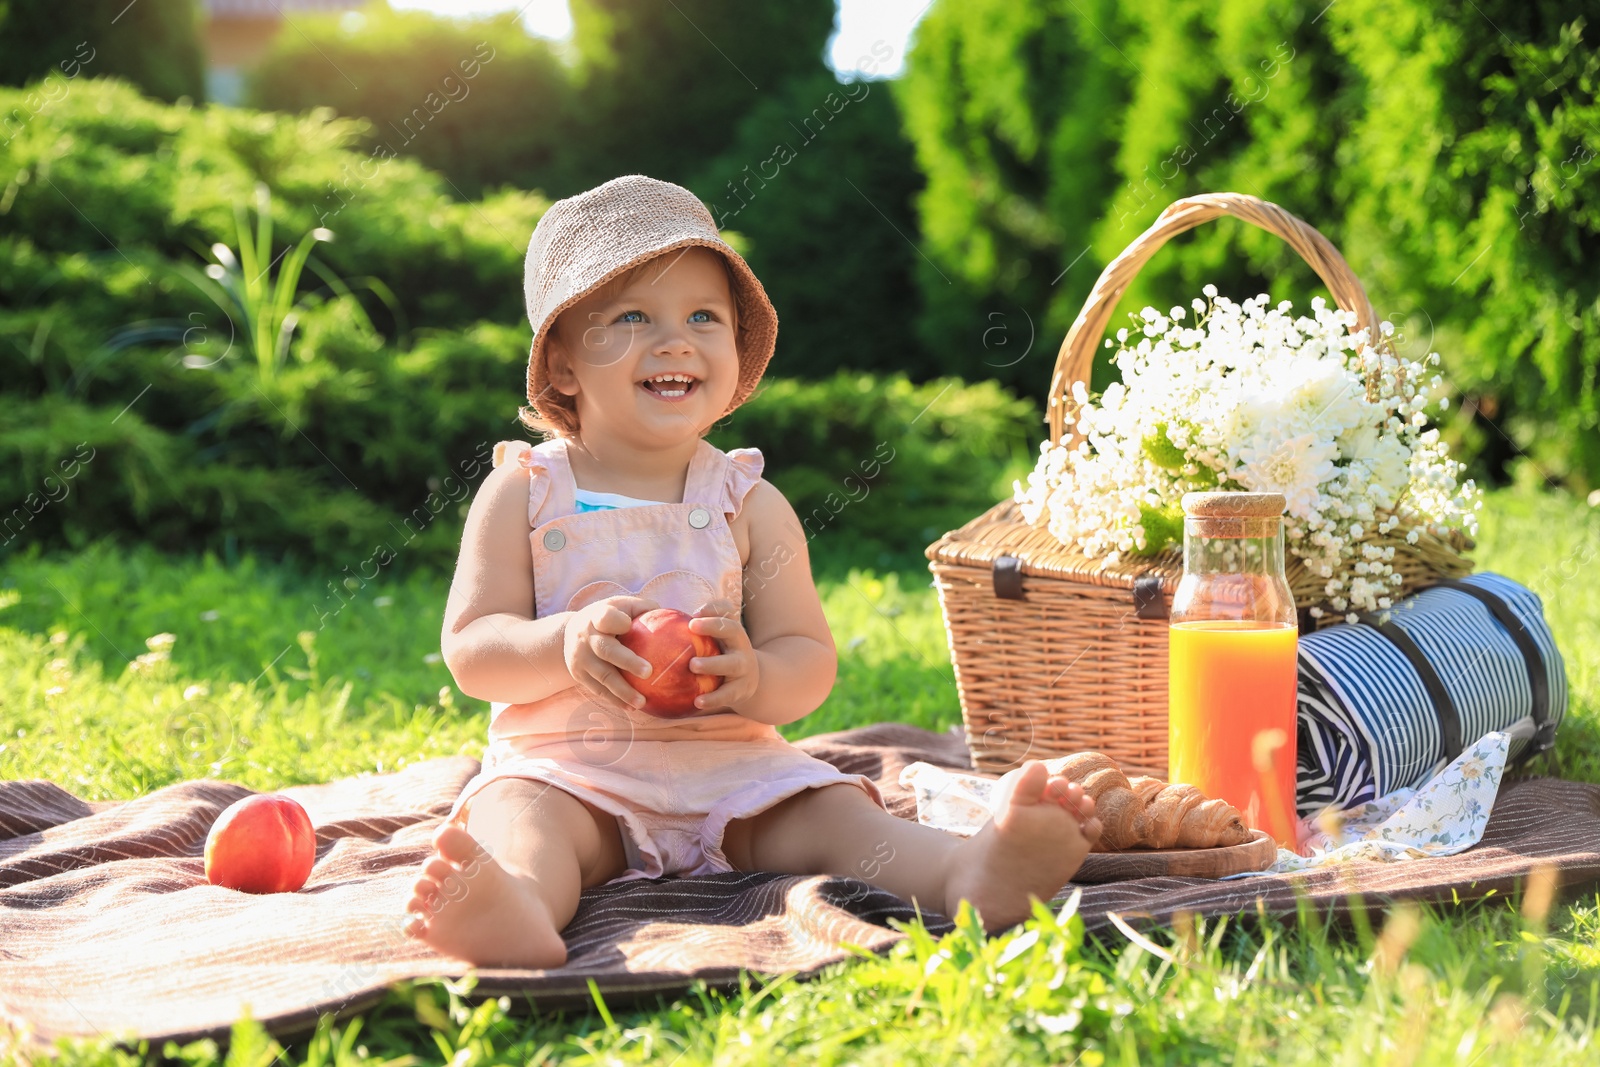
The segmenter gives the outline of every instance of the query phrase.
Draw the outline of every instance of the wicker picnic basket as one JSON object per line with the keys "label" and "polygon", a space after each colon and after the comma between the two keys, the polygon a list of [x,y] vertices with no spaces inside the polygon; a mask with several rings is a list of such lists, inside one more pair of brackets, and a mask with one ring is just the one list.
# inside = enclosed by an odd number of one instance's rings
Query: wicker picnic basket
{"label": "wicker picnic basket", "polygon": [[[1018,504],[1007,499],[926,549],[941,601],[970,750],[979,771],[1000,773],[1024,761],[1095,749],[1112,757],[1129,773],[1167,775],[1167,616],[1182,569],[1181,548],[1110,564],[1065,547],[1047,528],[1047,515],[1033,526],[1024,521]],[[1172,237],[1218,217],[1233,216],[1282,238],[1314,269],[1337,303],[1377,336],[1377,318],[1361,285],[1335,247],[1313,227],[1274,204],[1238,193],[1213,193],[1177,200],[1102,272],[1057,355],[1046,408],[1051,443],[1059,443],[1075,423],[1074,383],[1085,382],[1115,306],[1141,267]],[[1396,548],[1392,562],[1406,595],[1439,579],[1470,574],[1472,564],[1461,556],[1473,544],[1460,532],[1442,538],[1422,530],[1417,545],[1407,544],[1405,525],[1387,535],[1369,534],[1363,541]],[[1304,627],[1311,624],[1306,608],[1323,600],[1323,582],[1290,557],[1286,572]]]}

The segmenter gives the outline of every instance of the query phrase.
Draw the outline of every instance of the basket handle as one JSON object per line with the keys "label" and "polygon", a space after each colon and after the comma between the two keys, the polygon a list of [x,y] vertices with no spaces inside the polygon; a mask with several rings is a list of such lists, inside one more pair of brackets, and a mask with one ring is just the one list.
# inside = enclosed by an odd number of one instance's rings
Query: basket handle
{"label": "basket handle", "polygon": [[1330,291],[1338,307],[1356,314],[1356,328],[1375,328],[1378,320],[1362,285],[1334,245],[1312,226],[1276,205],[1247,194],[1226,192],[1201,194],[1179,200],[1170,205],[1146,231],[1133,240],[1121,254],[1105,267],[1057,354],[1047,405],[1051,444],[1060,444],[1069,414],[1077,407],[1071,400],[1071,390],[1078,381],[1087,384],[1095,356],[1115,306],[1143,265],[1172,237],[1222,216],[1233,216],[1280,237],[1308,263]]}

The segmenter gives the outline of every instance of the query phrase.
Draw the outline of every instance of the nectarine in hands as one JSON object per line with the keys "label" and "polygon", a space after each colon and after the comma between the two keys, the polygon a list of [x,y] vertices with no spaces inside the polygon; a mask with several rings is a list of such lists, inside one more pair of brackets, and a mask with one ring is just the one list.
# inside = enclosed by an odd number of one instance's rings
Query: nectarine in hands
{"label": "nectarine in hands", "polygon": [[623,679],[646,698],[644,711],[662,718],[686,717],[696,713],[695,698],[718,688],[722,680],[716,676],[694,673],[688,668],[691,658],[717,656],[722,649],[714,638],[694,633],[689,629],[690,615],[674,609],[658,608],[636,616],[629,631],[618,639],[624,646],[650,663],[652,671],[648,678],[640,678],[627,670],[622,672]]}

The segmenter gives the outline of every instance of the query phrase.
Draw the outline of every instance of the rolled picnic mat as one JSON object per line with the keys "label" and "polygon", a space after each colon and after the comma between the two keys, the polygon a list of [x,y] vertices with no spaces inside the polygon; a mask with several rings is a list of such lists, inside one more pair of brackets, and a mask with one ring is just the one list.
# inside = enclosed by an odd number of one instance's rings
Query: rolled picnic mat
{"label": "rolled picnic mat", "polygon": [[1545,621],[1539,596],[1512,580],[1494,573],[1480,573],[1458,580],[1446,580],[1410,596],[1386,612],[1362,615],[1359,623],[1328,626],[1300,637],[1297,724],[1297,810],[1304,817],[1330,807],[1341,810],[1426,781],[1469,745],[1491,731],[1506,731],[1513,737],[1508,760],[1513,764],[1549,749],[1568,705],[1564,663]]}

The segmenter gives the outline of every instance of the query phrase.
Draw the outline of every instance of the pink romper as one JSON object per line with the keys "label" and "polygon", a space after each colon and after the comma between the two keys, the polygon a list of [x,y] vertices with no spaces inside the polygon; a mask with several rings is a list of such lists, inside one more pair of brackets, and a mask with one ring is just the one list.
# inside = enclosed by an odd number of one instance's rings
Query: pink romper
{"label": "pink romper", "polygon": [[[482,771],[466,784],[451,813],[452,818],[486,783],[511,776],[553,784],[618,819],[629,868],[612,881],[732,871],[721,847],[727,822],[756,814],[803,790],[840,782],[855,783],[883,808],[884,800],[870,777],[846,774],[792,746],[773,727],[725,710],[672,720],[599,706],[574,685],[532,703],[493,705]],[[718,596],[742,604],[743,567],[729,523],[760,476],[764,461],[758,449],[740,448],[726,454],[702,439],[689,465],[682,501],[578,513],[566,440],[557,438],[534,447],[519,441],[500,442],[494,449],[495,467],[510,459],[530,469],[529,520],[535,590],[534,618],[576,609],[612,595],[638,595],[691,614]]]}

